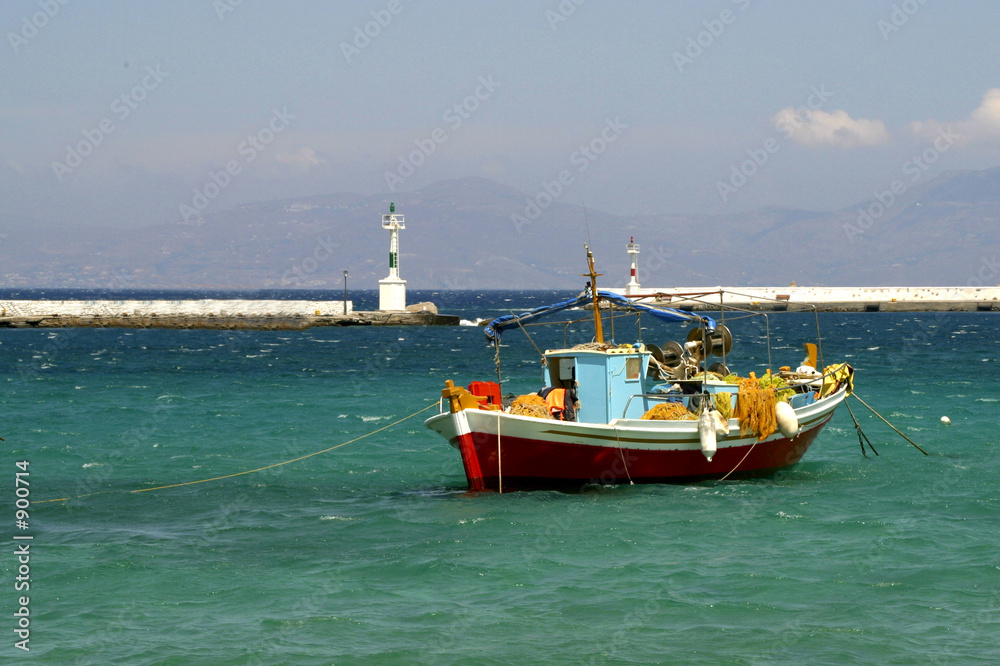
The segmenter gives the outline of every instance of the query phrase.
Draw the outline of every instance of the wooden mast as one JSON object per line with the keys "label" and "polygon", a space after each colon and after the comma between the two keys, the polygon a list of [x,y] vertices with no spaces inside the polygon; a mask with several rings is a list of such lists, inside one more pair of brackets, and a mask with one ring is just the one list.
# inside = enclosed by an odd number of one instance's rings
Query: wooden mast
{"label": "wooden mast", "polygon": [[590,278],[590,288],[591,286],[595,326],[595,340],[600,343],[604,343],[603,328],[599,305],[599,299],[597,291],[596,278],[603,275],[595,272],[594,257],[590,249],[588,244],[585,244],[589,267],[589,273],[581,275]]}

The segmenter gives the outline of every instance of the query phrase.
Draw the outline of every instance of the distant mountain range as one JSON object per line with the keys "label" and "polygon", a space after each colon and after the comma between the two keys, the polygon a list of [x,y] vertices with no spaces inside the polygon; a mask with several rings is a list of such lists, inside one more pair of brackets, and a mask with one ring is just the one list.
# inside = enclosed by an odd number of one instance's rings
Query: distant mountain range
{"label": "distant mountain range", "polygon": [[[450,180],[392,198],[408,224],[400,236],[400,272],[411,288],[436,289],[576,288],[584,285],[584,242],[590,239],[606,287],[623,286],[629,277],[625,245],[631,236],[641,245],[640,276],[643,286],[784,286],[794,281],[801,286],[902,286],[1000,284],[1000,170],[948,172],[913,183],[884,183],[867,202],[833,212],[769,209],[726,215],[674,215],[621,216],[560,203],[557,192],[524,193],[479,177]],[[379,224],[390,203],[384,195],[331,194],[245,205],[205,215],[201,223],[156,225],[135,230],[0,227],[0,287],[173,288],[321,288],[340,289],[346,269],[353,289],[375,288],[388,273],[388,234]]]}

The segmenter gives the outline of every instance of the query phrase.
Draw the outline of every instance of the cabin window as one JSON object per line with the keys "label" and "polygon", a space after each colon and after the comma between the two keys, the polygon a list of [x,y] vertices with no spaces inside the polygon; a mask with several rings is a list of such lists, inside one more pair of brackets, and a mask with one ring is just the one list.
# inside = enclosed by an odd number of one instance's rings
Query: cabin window
{"label": "cabin window", "polygon": [[575,378],[575,358],[559,358],[557,367],[558,369],[558,379],[561,381],[567,381],[572,382]]}
{"label": "cabin window", "polygon": [[638,380],[640,377],[640,357],[631,357],[626,360],[626,369],[625,376],[626,380]]}

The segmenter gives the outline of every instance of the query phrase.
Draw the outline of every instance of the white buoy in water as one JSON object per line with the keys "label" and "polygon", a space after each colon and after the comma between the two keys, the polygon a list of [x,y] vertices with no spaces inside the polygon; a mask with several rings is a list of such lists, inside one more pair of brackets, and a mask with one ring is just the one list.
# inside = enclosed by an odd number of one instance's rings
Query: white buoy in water
{"label": "white buoy in water", "polygon": [[778,402],[775,407],[775,416],[778,428],[784,437],[789,438],[793,437],[799,433],[799,425],[798,420],[793,408],[787,402]]}
{"label": "white buoy in water", "polygon": [[699,418],[698,429],[700,438],[701,450],[706,459],[711,462],[717,450],[716,437],[716,421],[709,410],[703,410]]}
{"label": "white buoy in water", "polygon": [[941,420],[942,423],[946,425],[950,425],[951,423],[951,419],[947,416],[942,416],[940,420]]}

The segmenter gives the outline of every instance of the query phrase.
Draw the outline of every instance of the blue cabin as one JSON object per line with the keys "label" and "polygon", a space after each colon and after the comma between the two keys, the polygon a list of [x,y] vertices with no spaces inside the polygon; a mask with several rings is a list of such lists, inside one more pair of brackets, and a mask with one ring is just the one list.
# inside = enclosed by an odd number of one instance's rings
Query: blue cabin
{"label": "blue cabin", "polygon": [[[734,402],[740,386],[722,381],[695,379],[670,381],[653,386],[648,371],[651,353],[642,345],[638,343],[604,350],[582,348],[551,350],[545,352],[546,363],[543,377],[544,385],[568,389],[575,388],[580,406],[575,420],[582,423],[608,423],[616,419],[638,419],[658,402],[680,402],[694,411],[698,409],[690,401],[700,394],[730,393]],[[801,396],[801,400],[806,400],[811,396]]]}
{"label": "blue cabin", "polygon": [[546,362],[544,373],[545,386],[576,389],[580,405],[576,421],[584,423],[606,423],[617,418],[640,418],[648,408],[645,399],[632,397],[644,395],[650,354],[642,345],[628,345],[605,350],[587,349],[548,350],[545,354]]}

